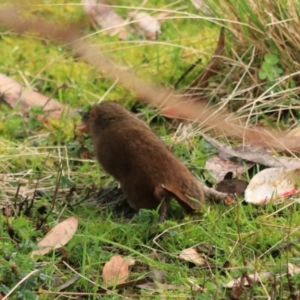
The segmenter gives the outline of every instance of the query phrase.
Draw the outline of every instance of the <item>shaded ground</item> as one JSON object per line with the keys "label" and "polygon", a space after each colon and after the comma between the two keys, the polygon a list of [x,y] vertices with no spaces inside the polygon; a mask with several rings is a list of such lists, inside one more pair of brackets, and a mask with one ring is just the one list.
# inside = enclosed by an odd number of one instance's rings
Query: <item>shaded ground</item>
{"label": "shaded ground", "polygon": [[136,212],[133,208],[131,208],[126,199],[126,198],[121,189],[116,186],[104,186],[99,190],[97,194],[96,194],[91,198],[88,201],[96,204],[108,209],[111,212],[114,219],[118,219],[123,218],[128,219],[133,217]]}

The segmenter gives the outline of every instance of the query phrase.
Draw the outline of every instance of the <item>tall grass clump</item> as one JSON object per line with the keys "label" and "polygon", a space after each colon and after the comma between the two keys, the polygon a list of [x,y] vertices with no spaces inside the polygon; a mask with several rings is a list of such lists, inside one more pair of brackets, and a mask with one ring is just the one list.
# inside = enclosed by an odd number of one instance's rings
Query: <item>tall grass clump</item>
{"label": "tall grass clump", "polygon": [[206,10],[212,20],[226,29],[226,47],[223,56],[222,70],[219,75],[220,86],[217,90],[223,101],[235,100],[230,102],[236,110],[245,115],[258,118],[262,116],[272,118],[278,122],[289,119],[299,117],[299,112],[295,111],[300,105],[298,97],[300,81],[300,35],[299,31],[300,21],[300,3],[292,0],[223,0],[217,1],[209,0],[207,3],[208,9]]}

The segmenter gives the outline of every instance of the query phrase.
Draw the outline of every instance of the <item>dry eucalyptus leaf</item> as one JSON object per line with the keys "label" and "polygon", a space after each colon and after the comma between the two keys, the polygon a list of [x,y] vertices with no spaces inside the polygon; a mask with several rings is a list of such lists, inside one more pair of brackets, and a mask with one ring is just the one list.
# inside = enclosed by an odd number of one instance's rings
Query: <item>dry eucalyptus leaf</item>
{"label": "dry eucalyptus leaf", "polygon": [[119,255],[115,255],[104,265],[102,274],[103,280],[104,283],[108,286],[113,285],[117,285],[125,282],[129,275],[128,261]]}
{"label": "dry eucalyptus leaf", "polygon": [[31,254],[31,258],[33,258],[35,254],[36,255],[44,255],[51,251],[52,250],[59,248],[63,246],[72,238],[76,231],[78,226],[78,219],[74,216],[72,216],[58,224],[50,230],[47,234],[38,244],[38,250],[34,250]]}
{"label": "dry eucalyptus leaf", "polygon": [[244,165],[235,161],[231,160],[225,160],[218,156],[219,155],[214,155],[206,161],[205,167],[218,182],[222,181],[223,180],[225,175],[229,172],[231,172],[235,175],[243,173],[254,164],[249,163],[245,163]]}
{"label": "dry eucalyptus leaf", "polygon": [[206,264],[206,259],[205,259],[202,257],[200,255],[196,250],[197,249],[192,248],[188,248],[183,250],[182,251],[179,256],[179,258],[186,261],[191,262],[197,265],[201,266]]}
{"label": "dry eucalyptus leaf", "polygon": [[[237,147],[233,149],[232,147],[222,143],[211,137],[201,132],[201,136],[213,146],[224,153],[230,156],[237,157],[246,160],[250,162],[258,163],[270,167],[284,167],[289,169],[296,168],[300,168],[300,161],[298,158],[286,157],[276,157],[269,153],[264,149],[260,147],[254,146],[254,145],[246,147]],[[297,140],[299,139],[294,139]]]}
{"label": "dry eucalyptus leaf", "polygon": [[124,19],[117,14],[111,6],[107,4],[103,1],[93,0],[82,0],[83,9],[91,18],[92,23],[95,30],[99,26],[103,28],[110,35],[114,35],[119,34],[119,38],[123,40],[127,38],[127,32],[125,28],[126,23]]}
{"label": "dry eucalyptus leaf", "polygon": [[131,18],[136,21],[136,23],[145,33],[146,37],[152,40],[156,40],[158,35],[160,32],[160,24],[156,18],[144,12],[129,12],[128,14],[130,18]]}

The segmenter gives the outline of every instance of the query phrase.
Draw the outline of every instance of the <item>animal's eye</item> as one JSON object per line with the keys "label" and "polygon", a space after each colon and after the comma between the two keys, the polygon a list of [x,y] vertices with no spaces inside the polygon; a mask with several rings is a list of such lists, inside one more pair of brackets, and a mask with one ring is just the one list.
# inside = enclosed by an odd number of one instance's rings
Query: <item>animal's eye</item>
{"label": "animal's eye", "polygon": [[86,112],[82,115],[82,120],[85,124],[87,122],[90,116],[90,111]]}

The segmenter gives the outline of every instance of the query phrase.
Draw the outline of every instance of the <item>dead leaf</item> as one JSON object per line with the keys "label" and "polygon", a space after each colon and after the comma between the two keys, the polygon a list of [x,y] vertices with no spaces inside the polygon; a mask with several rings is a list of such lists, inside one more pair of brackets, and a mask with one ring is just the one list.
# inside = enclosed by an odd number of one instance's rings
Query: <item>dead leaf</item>
{"label": "dead leaf", "polygon": [[83,9],[91,18],[92,24],[95,29],[99,26],[103,28],[108,34],[112,36],[118,34],[119,39],[123,40],[127,38],[127,32],[125,28],[126,22],[123,18],[119,16],[111,6],[107,4],[103,1],[95,0],[82,0]]}
{"label": "dead leaf", "polygon": [[68,116],[72,116],[75,112],[68,106],[66,106],[54,99],[48,97],[36,92],[30,87],[24,87],[12,79],[3,74],[0,74],[0,95],[8,105],[14,108],[19,105],[20,109],[24,112],[28,110],[34,106],[42,106],[48,117],[54,118],[56,119],[60,117],[65,110]]}
{"label": "dead leaf", "polygon": [[[224,285],[225,288],[234,288],[240,286],[246,286],[250,285],[254,283],[261,282],[261,281],[269,278],[275,274],[272,272],[261,272],[259,273],[255,272],[254,274],[246,275],[245,274],[238,278],[231,281]],[[300,267],[296,265],[289,263],[287,265],[287,270],[288,274],[292,275],[299,274],[300,272]],[[277,278],[281,278],[282,274],[276,276]]]}
{"label": "dead leaf", "polygon": [[158,36],[158,35],[161,31],[160,26],[160,24],[156,18],[152,16],[145,12],[129,12],[128,14],[131,19],[135,20],[138,27],[144,31],[147,38],[152,40],[156,40]]}
{"label": "dead leaf", "polygon": [[227,173],[232,172],[236,177],[236,175],[244,173],[248,169],[253,166],[253,163],[248,163],[242,164],[238,162],[228,159],[226,160],[217,155],[214,155],[207,160],[204,168],[209,171],[212,176],[219,182],[222,181]]}
{"label": "dead leaf", "polygon": [[132,266],[135,265],[135,259],[134,259],[130,257],[131,258],[126,258],[126,261],[128,266]]}
{"label": "dead leaf", "polygon": [[238,147],[234,149],[232,147],[222,143],[211,137],[205,134],[201,133],[201,136],[213,146],[224,153],[230,156],[237,157],[241,158],[250,162],[258,163],[266,166],[273,167],[284,167],[288,169],[296,168],[300,168],[300,162],[298,158],[282,157],[274,157],[262,148],[252,147]]}
{"label": "dead leaf", "polygon": [[165,283],[166,277],[167,279],[167,275],[164,271],[158,270],[152,270],[149,274],[149,276],[153,281],[161,283]]}
{"label": "dead leaf", "polygon": [[266,272],[256,273],[252,274],[246,276],[244,275],[238,278],[231,281],[224,285],[225,288],[233,288],[237,286],[247,286],[253,283],[259,282],[262,280],[269,278],[274,273],[270,272]]}
{"label": "dead leaf", "polygon": [[199,253],[198,253],[196,249],[192,248],[188,248],[183,250],[182,251],[179,256],[179,258],[186,261],[191,262],[199,266],[205,265],[207,262],[205,258],[201,257]]}
{"label": "dead leaf", "polygon": [[300,267],[294,264],[290,263],[287,264],[288,274],[292,275],[299,274],[300,272]]}
{"label": "dead leaf", "polygon": [[72,216],[58,224],[50,230],[47,234],[38,244],[38,250],[34,250],[31,254],[31,258],[33,258],[35,254],[36,255],[44,255],[53,250],[61,247],[68,243],[68,241],[72,238],[76,231],[78,226],[78,219],[74,216]]}
{"label": "dead leaf", "polygon": [[128,261],[119,255],[115,255],[104,265],[102,274],[103,280],[103,281],[107,286],[112,285],[116,285],[121,284],[125,282],[129,275]]}

